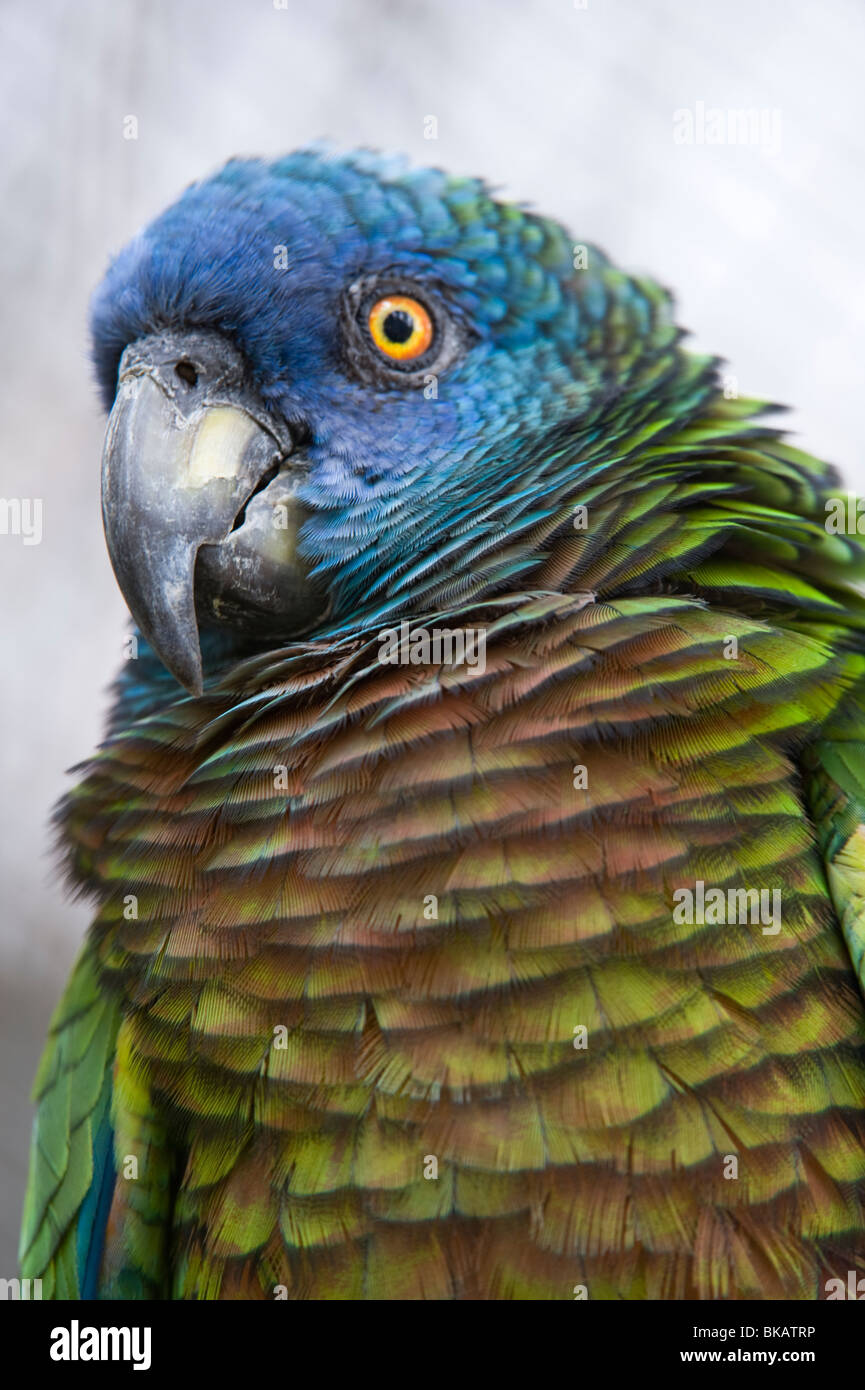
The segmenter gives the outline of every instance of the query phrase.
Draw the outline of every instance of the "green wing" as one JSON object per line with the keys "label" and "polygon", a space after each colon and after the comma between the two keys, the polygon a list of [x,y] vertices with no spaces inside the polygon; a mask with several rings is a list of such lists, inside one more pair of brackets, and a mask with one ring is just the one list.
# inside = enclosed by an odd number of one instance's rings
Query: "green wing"
{"label": "green wing", "polygon": [[23,1217],[20,1251],[22,1277],[43,1279],[43,1298],[80,1298],[87,1271],[97,1262],[104,1231],[104,1213],[114,1181],[110,1113],[113,1059],[120,1020],[119,1006],[100,988],[91,945],[82,952],[54,1018],[33,1089],[38,1108],[32,1135],[30,1172]]}
{"label": "green wing", "polygon": [[33,1130],[29,1183],[25,1199],[20,1250],[22,1278],[42,1279],[42,1297],[61,1299],[115,1298],[145,1299],[164,1295],[168,1276],[167,1245],[173,1174],[170,1148],[156,1116],[149,1090],[129,1046],[129,1036],[119,1004],[107,993],[99,972],[93,942],[84,947],[55,1016],[33,1090],[38,1107]]}
{"label": "green wing", "polygon": [[807,749],[803,759],[803,770],[808,801],[825,863],[829,889],[862,993],[865,999],[865,711],[856,700],[848,700],[841,717],[837,717],[814,744]]}

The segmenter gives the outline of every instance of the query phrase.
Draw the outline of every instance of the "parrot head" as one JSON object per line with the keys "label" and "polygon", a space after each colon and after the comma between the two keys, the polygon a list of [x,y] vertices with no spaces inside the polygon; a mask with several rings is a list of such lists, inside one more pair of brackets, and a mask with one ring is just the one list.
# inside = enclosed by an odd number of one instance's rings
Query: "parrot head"
{"label": "parrot head", "polygon": [[117,578],[137,625],[166,668],[192,693],[202,689],[202,634],[213,629],[259,647],[328,634],[496,591],[526,576],[538,559],[519,539],[556,510],[591,467],[592,443],[603,437],[613,453],[617,427],[679,377],[678,337],[665,291],[619,272],[596,248],[579,245],[556,223],[494,199],[483,183],[359,152],[339,157],[313,148],[272,162],[237,159],[188,191],[115,258],[94,297],[91,320],[97,374],[110,415],[103,461],[103,514],[108,547]]}

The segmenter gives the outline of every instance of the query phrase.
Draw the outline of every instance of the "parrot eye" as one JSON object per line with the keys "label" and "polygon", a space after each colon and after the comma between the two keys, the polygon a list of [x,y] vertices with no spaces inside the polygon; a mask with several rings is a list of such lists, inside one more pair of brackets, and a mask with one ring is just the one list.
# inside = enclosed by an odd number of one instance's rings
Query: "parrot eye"
{"label": "parrot eye", "polygon": [[424,355],[433,343],[435,332],[432,320],[424,305],[418,300],[405,296],[395,295],[382,298],[374,303],[369,311],[367,321],[370,335],[376,347],[387,357],[395,361],[411,361]]}
{"label": "parrot eye", "polygon": [[402,278],[371,276],[355,282],[346,292],[343,321],[345,357],[355,374],[371,385],[425,386],[430,374],[439,374],[464,352],[471,333],[437,294],[425,284],[420,298],[419,287]]}

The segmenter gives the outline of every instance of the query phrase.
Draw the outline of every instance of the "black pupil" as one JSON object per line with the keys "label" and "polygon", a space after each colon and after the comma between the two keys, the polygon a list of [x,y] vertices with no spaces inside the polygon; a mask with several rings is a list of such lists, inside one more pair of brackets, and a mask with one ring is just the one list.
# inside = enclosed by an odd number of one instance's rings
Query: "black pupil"
{"label": "black pupil", "polygon": [[391,311],[386,317],[383,324],[384,333],[388,340],[398,344],[406,342],[411,336],[414,329],[414,322],[412,318],[405,310],[400,309]]}

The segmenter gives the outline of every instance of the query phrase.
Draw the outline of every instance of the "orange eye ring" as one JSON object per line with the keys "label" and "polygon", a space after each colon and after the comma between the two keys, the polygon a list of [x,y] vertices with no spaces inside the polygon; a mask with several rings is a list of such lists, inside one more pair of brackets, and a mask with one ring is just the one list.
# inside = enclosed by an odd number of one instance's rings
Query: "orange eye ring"
{"label": "orange eye ring", "polygon": [[391,360],[405,362],[417,359],[427,352],[433,340],[434,332],[433,320],[424,305],[414,298],[400,295],[389,295],[375,302],[369,312],[367,322],[370,335],[376,347]]}

